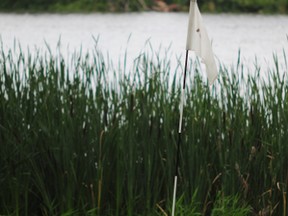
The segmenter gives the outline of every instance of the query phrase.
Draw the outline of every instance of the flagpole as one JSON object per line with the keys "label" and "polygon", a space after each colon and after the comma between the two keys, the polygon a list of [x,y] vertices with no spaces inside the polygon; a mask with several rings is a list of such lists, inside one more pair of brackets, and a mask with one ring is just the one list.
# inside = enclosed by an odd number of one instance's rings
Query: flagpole
{"label": "flagpole", "polygon": [[180,108],[179,126],[178,135],[177,148],[176,152],[177,152],[176,162],[175,171],[174,184],[173,197],[172,212],[172,216],[174,216],[175,212],[176,201],[177,185],[179,165],[180,155],[180,145],[182,141],[181,137],[182,131],[183,113],[184,102],[185,98],[186,81],[187,67],[188,59],[189,55],[189,51],[187,49],[186,51],[185,64],[184,71],[183,82],[181,94],[180,105],[179,110]]}
{"label": "flagpole", "polygon": [[179,127],[178,135],[177,150],[176,149],[177,154],[175,171],[174,186],[173,195],[172,212],[172,216],[174,216],[175,212],[176,200],[177,186],[177,182],[179,174],[179,170],[180,150],[182,140],[181,139],[182,128],[183,110],[185,98],[186,79],[188,56],[190,50],[194,51],[197,56],[201,57],[203,61],[206,66],[206,71],[208,80],[210,85],[212,84],[217,77],[218,72],[217,69],[210,41],[208,35],[204,26],[202,22],[202,18],[197,4],[197,0],[190,0],[189,16],[188,31],[186,45],[186,53],[184,73],[182,90],[181,94],[181,98],[179,110],[180,110]]}

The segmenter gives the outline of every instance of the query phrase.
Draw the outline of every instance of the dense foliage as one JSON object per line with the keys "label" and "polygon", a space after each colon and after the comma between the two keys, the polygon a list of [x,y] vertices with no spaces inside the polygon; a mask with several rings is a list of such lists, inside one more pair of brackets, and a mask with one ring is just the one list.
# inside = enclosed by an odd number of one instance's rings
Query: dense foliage
{"label": "dense foliage", "polygon": [[[0,10],[5,11],[32,11],[36,12],[40,11],[61,12],[78,12],[101,11],[135,11],[148,10],[152,9],[155,4],[156,0],[0,0]],[[255,12],[266,13],[273,12],[286,13],[288,8],[288,4],[287,0],[214,0],[204,1],[198,0],[199,5],[203,11],[216,12]],[[178,4],[178,10],[188,10],[189,0],[164,0],[165,3],[170,4]]]}
{"label": "dense foliage", "polygon": [[[125,69],[125,65],[115,70],[96,48],[93,54],[84,56],[76,53],[69,60],[64,60],[61,54],[55,56],[38,52],[25,55],[19,50],[1,51],[0,59],[0,215],[146,215],[163,215],[163,211],[170,213],[174,177],[177,130],[179,114],[180,88],[179,76],[182,71],[182,65],[174,72],[170,67],[169,59],[146,52],[139,56],[130,72]],[[235,68],[229,69],[222,66],[218,80],[211,89],[203,81],[196,66],[195,78],[189,75],[184,118],[183,142],[181,146],[180,169],[178,192],[177,215],[245,215],[268,212],[277,215],[286,215],[287,210],[288,152],[288,98],[287,65],[281,68],[275,56],[275,66],[266,71],[268,79],[264,82],[258,75],[266,72],[256,66],[255,73],[246,74],[240,60]]]}

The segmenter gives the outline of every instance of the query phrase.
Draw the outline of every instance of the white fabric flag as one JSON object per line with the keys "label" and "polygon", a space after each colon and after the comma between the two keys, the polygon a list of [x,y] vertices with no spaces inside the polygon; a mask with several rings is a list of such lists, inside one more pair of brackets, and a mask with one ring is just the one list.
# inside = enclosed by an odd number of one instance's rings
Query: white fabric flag
{"label": "white fabric flag", "polygon": [[198,56],[202,58],[206,66],[206,71],[209,83],[211,85],[217,77],[218,72],[217,69],[215,61],[213,52],[211,47],[211,43],[205,28],[202,22],[202,18],[196,0],[190,0],[189,21],[187,39],[186,49],[189,50],[195,51],[195,52]]}

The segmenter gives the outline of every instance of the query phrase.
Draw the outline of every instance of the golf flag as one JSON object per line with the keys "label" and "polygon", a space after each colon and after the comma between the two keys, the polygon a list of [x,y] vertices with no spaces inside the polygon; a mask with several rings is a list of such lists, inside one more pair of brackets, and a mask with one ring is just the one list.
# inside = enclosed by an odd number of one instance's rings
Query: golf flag
{"label": "golf flag", "polygon": [[188,29],[187,39],[186,50],[190,50],[195,51],[196,55],[197,55],[202,58],[203,61],[206,66],[206,71],[209,83],[211,85],[216,78],[218,73],[215,61],[214,56],[209,38],[205,28],[202,22],[202,18],[197,4],[197,0],[190,0],[189,20]]}

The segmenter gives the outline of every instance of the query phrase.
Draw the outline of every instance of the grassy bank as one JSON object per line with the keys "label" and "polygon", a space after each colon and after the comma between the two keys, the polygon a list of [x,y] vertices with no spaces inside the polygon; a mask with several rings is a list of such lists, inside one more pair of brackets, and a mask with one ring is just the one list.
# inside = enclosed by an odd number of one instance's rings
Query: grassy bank
{"label": "grassy bank", "polygon": [[[13,0],[15,1],[7,0],[1,0],[0,7],[0,11],[33,12],[62,12],[66,13],[75,12],[123,12],[134,11],[153,10],[157,4],[156,0],[80,0]],[[287,13],[288,8],[288,4],[286,0],[277,0],[273,1],[265,0],[226,0],[211,0],[207,1],[197,1],[202,11],[209,12],[234,12],[241,13],[245,12],[256,13]],[[163,0],[164,3],[172,6],[173,10],[182,11],[187,11],[189,7],[189,0]]]}
{"label": "grassy bank", "polygon": [[[169,59],[145,53],[136,59],[134,67],[129,71],[123,67],[115,69],[97,48],[91,55],[74,54],[69,60],[65,60],[60,56],[41,53],[24,55],[21,50],[12,50],[5,53],[2,48],[0,59],[0,215],[163,215],[171,211],[178,120],[179,116],[180,87],[177,81],[182,72],[181,66],[176,70],[169,67]],[[219,79],[211,89],[206,85],[197,68],[195,78],[189,76],[184,117],[183,143],[181,148],[179,185],[178,190],[177,215],[251,215],[255,213],[267,211],[276,215],[286,215],[287,211],[288,155],[288,102],[288,92],[287,77],[279,74],[287,73],[287,68],[281,69],[275,56],[275,65],[266,72],[255,66],[255,73],[244,74],[244,67],[241,62],[234,68],[221,67]],[[267,72],[270,81],[263,82],[258,74]]]}

